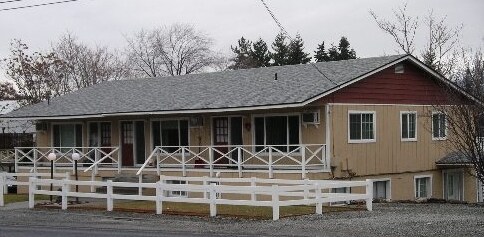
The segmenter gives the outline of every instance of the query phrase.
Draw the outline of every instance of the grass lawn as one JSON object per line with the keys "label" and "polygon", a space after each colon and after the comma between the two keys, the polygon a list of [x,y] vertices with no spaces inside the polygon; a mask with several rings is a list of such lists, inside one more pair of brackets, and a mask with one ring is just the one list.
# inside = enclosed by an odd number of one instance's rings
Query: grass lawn
{"label": "grass lawn", "polygon": [[[5,204],[20,202],[24,202],[29,200],[28,194],[5,194],[4,197]],[[48,200],[49,198],[49,196],[43,195],[35,195],[35,200]]]}
{"label": "grass lawn", "polygon": [[[240,206],[228,205],[217,205],[217,215],[222,216],[226,216],[239,217],[253,219],[272,219],[272,207],[266,207]],[[179,203],[167,202],[163,202],[163,213],[166,214],[192,215],[199,216],[209,216],[210,210],[208,204]],[[114,210],[121,211],[148,212],[155,212],[156,207],[155,202],[147,201],[114,201]],[[313,214],[315,213],[315,206],[289,206],[280,208],[280,217],[286,217]],[[352,210],[364,210],[364,206],[355,206],[333,207],[323,206],[323,212],[345,211]],[[105,204],[97,203],[82,205],[86,208],[105,209]]]}

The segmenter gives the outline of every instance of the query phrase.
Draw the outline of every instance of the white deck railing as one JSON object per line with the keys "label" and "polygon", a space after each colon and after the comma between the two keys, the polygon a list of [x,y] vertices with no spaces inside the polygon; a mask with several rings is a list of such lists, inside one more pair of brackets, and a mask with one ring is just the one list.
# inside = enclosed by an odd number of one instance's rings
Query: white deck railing
{"label": "white deck railing", "polygon": [[240,177],[242,177],[244,171],[248,171],[261,170],[269,173],[269,178],[272,178],[275,170],[291,170],[301,173],[303,179],[306,177],[306,173],[311,170],[324,171],[329,171],[329,159],[326,153],[326,145],[322,144],[302,144],[298,145],[281,145],[267,146],[245,145],[217,146],[157,146],[152,152],[138,171],[136,175],[140,175],[146,167],[155,167],[160,176],[162,170],[180,170],[185,177],[187,170],[194,169],[205,169],[209,171],[211,178],[217,169],[222,170],[232,169],[238,171]]}
{"label": "white deck railing", "polygon": [[[273,213],[273,220],[279,220],[279,210],[281,206],[308,205],[316,205],[316,214],[322,214],[322,207],[324,203],[360,200],[366,201],[366,209],[372,211],[372,201],[373,189],[371,180],[359,181],[291,180],[255,179],[233,179],[198,177],[174,177],[162,176],[160,181],[153,183],[138,183],[103,181],[84,181],[41,179],[29,178],[29,207],[34,209],[34,199],[37,194],[62,196],[62,209],[67,209],[67,197],[81,197],[106,199],[106,206],[108,211],[112,211],[115,199],[133,200],[156,201],[156,214],[162,214],[163,202],[197,203],[210,205],[210,216],[217,216],[217,205],[239,205],[272,207]],[[141,193],[137,195],[113,194],[113,187],[147,188],[156,190],[156,195],[145,195]],[[94,186],[106,187],[106,194],[79,192],[71,192],[71,186]],[[362,193],[331,193],[330,189],[343,187],[362,187]],[[52,184],[62,191],[51,191],[38,189],[39,186],[48,186]],[[179,184],[169,184],[164,182],[168,180],[178,180],[193,181],[193,183]],[[174,192],[187,192],[187,196],[167,196],[164,192]],[[250,186],[230,183],[247,181],[252,182]],[[248,195],[252,195],[250,199],[244,198]],[[225,194],[229,194],[230,198],[225,198]],[[262,201],[257,196],[265,197]]]}
{"label": "white deck railing", "polygon": [[13,163],[15,159],[15,153],[14,149],[0,149],[0,163]]}
{"label": "white deck railing", "polygon": [[27,166],[32,168],[35,173],[38,167],[46,166],[47,167],[51,165],[47,158],[49,154],[54,153],[56,154],[56,158],[54,161],[54,167],[70,167],[74,170],[74,161],[72,158],[72,153],[77,153],[81,156],[78,162],[79,167],[90,166],[89,169],[94,169],[93,173],[97,173],[98,167],[102,165],[113,166],[118,168],[119,173],[121,169],[121,163],[119,157],[119,147],[15,147],[15,170],[18,171],[18,166]]}

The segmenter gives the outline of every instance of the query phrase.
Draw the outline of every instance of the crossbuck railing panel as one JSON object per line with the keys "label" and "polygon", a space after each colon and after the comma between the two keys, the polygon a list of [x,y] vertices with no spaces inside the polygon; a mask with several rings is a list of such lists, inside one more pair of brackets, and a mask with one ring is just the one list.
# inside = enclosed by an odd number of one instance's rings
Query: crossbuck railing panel
{"label": "crossbuck railing panel", "polygon": [[71,158],[73,153],[77,153],[81,156],[78,162],[78,166],[90,166],[89,169],[94,169],[94,173],[97,173],[97,168],[102,165],[117,166],[120,172],[121,164],[119,157],[119,147],[15,147],[15,166],[17,171],[19,166],[25,166],[32,167],[34,172],[37,172],[37,168],[43,166],[50,166],[50,161],[46,158],[52,153],[56,154],[56,158],[54,161],[54,167],[71,167],[75,169],[74,165],[75,161]]}
{"label": "crossbuck railing panel", "polygon": [[[279,208],[283,206],[304,205],[316,205],[316,214],[322,214],[322,207],[323,203],[360,200],[365,201],[367,210],[372,210],[373,189],[371,180],[359,181],[293,180],[278,180],[254,178],[246,179],[239,179],[238,185],[233,184],[237,179],[212,178],[204,177],[177,177],[161,176],[159,181],[155,183],[138,183],[103,181],[77,181],[66,179],[62,180],[46,179],[37,179],[33,177],[29,179],[29,207],[34,209],[34,199],[37,194],[62,196],[62,209],[67,209],[67,197],[82,197],[106,199],[107,210],[112,212],[114,199],[156,201],[156,214],[162,214],[164,202],[198,203],[210,205],[210,216],[217,216],[217,205],[240,205],[273,207],[273,220],[279,220]],[[128,187],[149,188],[157,190],[155,195],[145,195],[141,192],[137,195],[113,194],[113,187]],[[96,193],[73,192],[70,187],[75,185],[82,186],[93,186],[106,187],[106,194]],[[331,193],[331,189],[336,187],[363,187],[365,191],[361,193]],[[191,195],[181,196],[166,196],[165,191],[180,191],[188,193],[204,193],[203,197],[195,197]],[[37,186],[47,186],[51,184],[56,187],[61,187],[61,191],[38,190]],[[235,194],[241,197],[251,195],[251,199],[227,199],[223,197],[227,194]],[[165,182],[169,180],[186,180],[186,184],[170,184]],[[255,195],[263,195],[271,197],[267,200],[258,200]],[[250,186],[240,184],[250,180]]]}
{"label": "crossbuck railing panel", "polygon": [[175,168],[180,169],[185,177],[187,170],[201,168],[209,170],[211,177],[215,169],[231,169],[238,170],[240,178],[245,170],[266,170],[272,179],[274,170],[298,170],[304,179],[308,170],[314,170],[329,171],[329,159],[326,153],[326,145],[322,144],[301,144],[299,145],[282,146],[276,145],[270,146],[248,145],[212,146],[156,146],[152,152],[140,169],[136,174],[140,175],[146,167],[151,167],[155,166],[159,175],[162,169],[171,168]]}

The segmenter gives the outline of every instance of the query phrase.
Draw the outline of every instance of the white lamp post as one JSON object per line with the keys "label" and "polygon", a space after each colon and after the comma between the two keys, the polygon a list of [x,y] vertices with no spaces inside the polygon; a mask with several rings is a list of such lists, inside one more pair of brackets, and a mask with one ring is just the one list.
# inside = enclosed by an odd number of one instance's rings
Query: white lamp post
{"label": "white lamp post", "polygon": [[[53,167],[54,161],[57,157],[55,153],[54,152],[50,153],[47,157],[48,161],[49,160],[51,164],[51,177],[49,178],[53,179]],[[53,185],[51,182],[50,187],[50,191],[53,191]],[[52,204],[52,195],[50,195],[50,201]]]}
{"label": "white lamp post", "polygon": [[[77,182],[78,180],[78,162],[80,159],[80,157],[79,153],[73,153],[72,156],[73,161],[74,159],[75,165],[75,178]],[[76,197],[76,203],[79,203],[79,197]],[[78,186],[76,183],[76,192],[78,192]]]}

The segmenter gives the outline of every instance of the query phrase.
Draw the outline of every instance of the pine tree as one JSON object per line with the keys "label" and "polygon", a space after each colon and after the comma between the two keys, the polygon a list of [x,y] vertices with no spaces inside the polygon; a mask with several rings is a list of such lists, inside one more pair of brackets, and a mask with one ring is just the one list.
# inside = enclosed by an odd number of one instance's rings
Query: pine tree
{"label": "pine tree", "polygon": [[270,63],[271,57],[270,53],[267,46],[266,42],[259,38],[259,40],[258,40],[252,44],[252,48],[249,55],[253,59],[255,63],[255,67],[267,67],[271,65]]}
{"label": "pine tree", "polygon": [[228,67],[233,70],[240,69],[245,69],[250,68],[257,67],[256,64],[251,56],[252,46],[252,42],[248,40],[247,40],[243,37],[241,37],[238,41],[238,46],[231,46],[231,49],[234,54],[235,52],[235,56],[230,60],[234,62],[235,63]]}
{"label": "pine tree", "polygon": [[352,49],[350,48],[350,44],[346,37],[342,36],[344,37],[341,37],[338,48],[339,54],[338,60],[356,59],[356,52]]}
{"label": "pine tree", "polygon": [[273,60],[272,66],[278,66],[287,65],[288,60],[289,46],[286,41],[286,37],[283,33],[279,33],[276,37],[272,45],[273,52],[271,53],[271,57]]}
{"label": "pine tree", "polygon": [[322,62],[329,61],[329,57],[328,54],[325,49],[325,44],[323,40],[322,44],[318,44],[317,50],[313,52],[316,54],[315,55],[314,58],[316,62]]}
{"label": "pine tree", "polygon": [[288,54],[286,65],[303,64],[310,62],[311,58],[310,59],[309,54],[304,52],[304,43],[300,35],[298,34],[295,39],[293,39],[289,45],[289,49]]}
{"label": "pine tree", "polygon": [[336,61],[340,60],[339,57],[340,59],[340,54],[338,48],[336,46],[332,45],[331,48],[328,49],[328,61]]}

